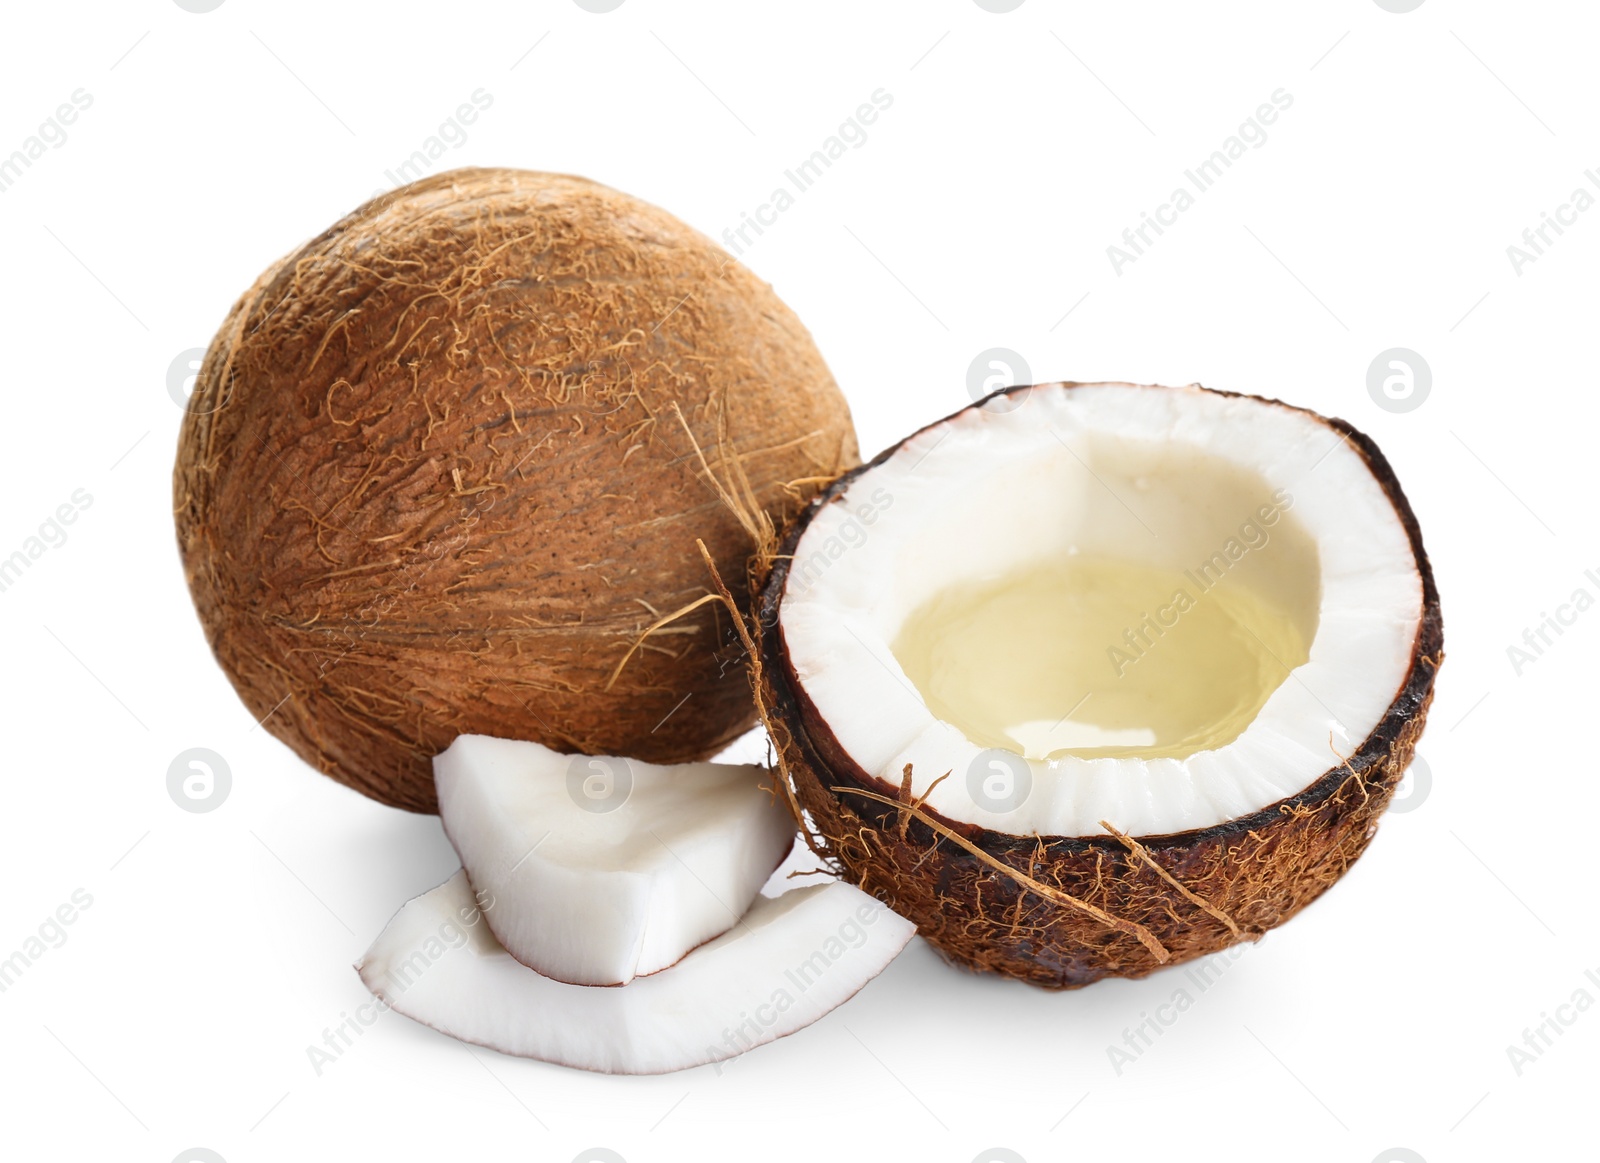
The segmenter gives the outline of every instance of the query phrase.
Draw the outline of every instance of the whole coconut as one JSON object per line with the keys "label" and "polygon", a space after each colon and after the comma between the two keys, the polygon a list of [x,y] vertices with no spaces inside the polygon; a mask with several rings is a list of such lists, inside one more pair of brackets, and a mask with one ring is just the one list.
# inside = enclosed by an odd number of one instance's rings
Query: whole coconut
{"label": "whole coconut", "polygon": [[[555,748],[673,763],[709,756],[754,722],[752,698],[726,614],[712,601],[649,636],[612,682],[614,670],[651,624],[709,592],[701,538],[724,577],[742,577],[751,551],[751,513],[781,522],[831,477],[859,461],[848,408],[803,325],[765,285],[704,237],[659,209],[580,177],[476,168],[436,175],[368,203],[269,269],[235,305],[206,354],[182,428],[174,477],[177,534],[189,586],[214,653],[254,717],[318,769],[383,802],[418,811],[436,810],[430,758],[463,732],[537,740]],[[723,495],[746,501],[743,524]]]}

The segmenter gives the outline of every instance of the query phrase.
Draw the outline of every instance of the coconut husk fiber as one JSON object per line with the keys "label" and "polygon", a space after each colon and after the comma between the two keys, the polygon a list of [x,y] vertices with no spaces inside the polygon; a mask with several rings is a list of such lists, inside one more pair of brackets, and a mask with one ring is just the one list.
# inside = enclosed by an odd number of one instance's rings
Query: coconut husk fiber
{"label": "coconut husk fiber", "polygon": [[[206,354],[181,432],[173,485],[178,541],[192,595],[213,652],[253,716],[313,766],[386,804],[435,811],[430,758],[463,732],[533,739],[558,749],[676,763],[710,756],[755,721],[727,610],[712,602],[646,636],[655,621],[709,592],[697,539],[728,576],[741,576],[761,521],[785,521],[829,477],[859,461],[848,409],[807,331],[769,288],[700,234],[653,206],[579,177],[479,168],[438,174],[369,202],[272,266],[236,303]],[[707,469],[748,480],[752,527],[725,504]]]}

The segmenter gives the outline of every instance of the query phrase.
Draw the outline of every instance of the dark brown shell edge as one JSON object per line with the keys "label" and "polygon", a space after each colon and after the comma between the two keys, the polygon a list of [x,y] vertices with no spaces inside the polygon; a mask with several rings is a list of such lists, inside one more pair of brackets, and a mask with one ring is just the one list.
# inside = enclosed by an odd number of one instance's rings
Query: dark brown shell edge
{"label": "dark brown shell edge", "polygon": [[[1423,608],[1410,668],[1387,712],[1357,750],[1299,793],[1246,816],[1203,829],[1137,839],[1168,874],[1236,922],[1241,935],[1193,904],[1114,837],[1018,836],[963,824],[923,810],[1012,868],[1151,931],[1172,955],[1164,964],[1135,938],[1111,930],[1085,914],[1048,901],[912,820],[902,831],[905,812],[833,788],[857,789],[897,798],[898,790],[869,775],[846,755],[796,682],[778,623],[778,608],[793,551],[819,507],[840,498],[852,482],[895,454],[903,440],[825,488],[785,529],[772,572],[760,586],[762,700],[817,847],[849,879],[905,915],[950,962],[1056,989],[1081,987],[1106,976],[1140,977],[1259,936],[1290,919],[1336,881],[1364,851],[1408,764],[1424,726],[1444,648],[1439,596],[1416,518],[1389,463],[1372,440],[1349,423],[1297,408],[1343,435],[1365,459],[1403,522],[1423,583]],[[995,395],[1083,385],[1065,382],[1003,389]]]}

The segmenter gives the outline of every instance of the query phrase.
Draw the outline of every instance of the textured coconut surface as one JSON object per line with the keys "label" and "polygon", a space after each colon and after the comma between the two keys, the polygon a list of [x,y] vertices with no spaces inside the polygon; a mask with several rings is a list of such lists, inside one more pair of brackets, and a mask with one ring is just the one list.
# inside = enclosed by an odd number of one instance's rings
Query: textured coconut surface
{"label": "textured coconut surface", "polygon": [[813,515],[901,446],[897,445],[828,486],[785,530],[761,585],[757,609],[761,657],[755,671],[759,702],[814,850],[844,877],[916,922],[920,933],[954,963],[1058,989],[1080,987],[1106,976],[1138,977],[1259,936],[1288,920],[1338,880],[1366,848],[1408,765],[1424,725],[1444,647],[1439,597],[1416,519],[1390,466],[1373,441],[1342,420],[1323,421],[1361,453],[1405,527],[1423,586],[1423,607],[1407,673],[1386,712],[1360,745],[1297,794],[1213,827],[1155,837],[1012,835],[944,818],[910,796],[909,779],[896,788],[862,770],[843,749],[810,703],[788,661],[778,615],[792,553]]}
{"label": "textured coconut surface", "polygon": [[859,461],[847,406],[804,327],[767,286],[705,238],[660,209],[581,178],[510,170],[460,170],[424,180],[368,203],[271,267],[235,305],[206,354],[181,433],[173,486],[178,540],[191,591],[214,654],[254,716],[315,767],[383,802],[419,811],[436,810],[430,758],[461,733],[532,739],[555,748],[672,763],[708,757],[748,727],[755,714],[724,609],[710,602],[649,636],[619,674],[616,667],[656,620],[707,593],[700,539],[727,576],[742,576],[755,533],[734,516],[712,481],[747,482],[745,513],[781,523],[826,479]]}

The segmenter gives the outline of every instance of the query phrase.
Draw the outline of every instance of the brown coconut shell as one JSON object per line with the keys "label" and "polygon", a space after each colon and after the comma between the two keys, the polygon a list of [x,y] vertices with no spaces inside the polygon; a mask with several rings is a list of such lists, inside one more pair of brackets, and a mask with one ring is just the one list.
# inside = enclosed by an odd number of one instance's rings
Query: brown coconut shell
{"label": "brown coconut shell", "polygon": [[898,444],[829,485],[785,529],[759,594],[760,663],[756,670],[758,698],[812,846],[840,874],[916,923],[921,934],[951,962],[1056,989],[1078,988],[1106,976],[1138,977],[1258,937],[1291,918],[1335,882],[1366,848],[1409,763],[1425,722],[1444,648],[1439,597],[1416,519],[1388,462],[1372,440],[1342,420],[1319,417],[1363,456],[1405,525],[1423,584],[1423,609],[1407,675],[1381,721],[1354,752],[1294,796],[1213,827],[1159,836],[1017,836],[947,819],[861,769],[844,750],[801,687],[789,661],[778,614],[792,554],[815,513],[900,448]]}
{"label": "brown coconut shell", "polygon": [[[762,521],[783,521],[828,477],[860,460],[847,405],[805,328],[768,287],[707,239],[660,209],[580,177],[476,168],[435,175],[367,203],[271,267],[234,306],[206,354],[181,431],[174,480],[177,537],[192,594],[214,654],[252,714],[317,769],[383,802],[418,811],[436,810],[430,758],[462,732],[532,739],[562,750],[625,755],[666,763],[706,758],[751,726],[755,712],[725,611],[712,601],[647,636],[619,675],[614,671],[654,622],[707,594],[700,539],[728,575],[741,575]],[[717,490],[726,479],[748,483],[744,523]]]}

